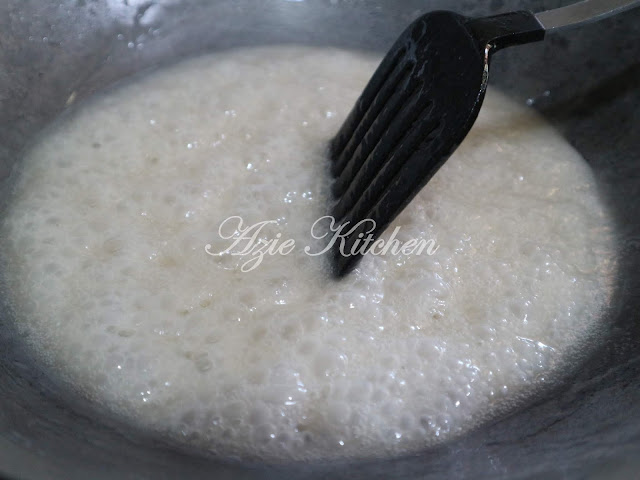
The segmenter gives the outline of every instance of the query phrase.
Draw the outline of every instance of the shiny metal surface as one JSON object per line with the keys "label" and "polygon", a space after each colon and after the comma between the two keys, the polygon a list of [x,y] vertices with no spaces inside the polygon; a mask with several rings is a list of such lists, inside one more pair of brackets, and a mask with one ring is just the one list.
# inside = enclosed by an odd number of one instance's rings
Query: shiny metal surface
{"label": "shiny metal surface", "polygon": [[[99,415],[100,406],[79,400],[52,384],[24,354],[23,341],[12,329],[12,312],[4,302],[0,314],[0,471],[10,478],[35,479],[129,479],[294,478],[439,479],[608,478],[614,471],[628,471],[631,460],[640,454],[640,208],[640,13],[638,9],[568,33],[550,32],[545,42],[497,53],[492,68],[492,88],[500,87],[519,102],[527,102],[552,121],[596,170],[601,189],[618,221],[620,257],[616,296],[606,314],[611,333],[585,364],[579,366],[566,384],[540,398],[528,408],[448,444],[409,458],[349,465],[246,466],[179,450]],[[397,1],[350,0],[263,1],[235,0],[5,0],[0,6],[0,186],[3,199],[13,180],[9,175],[22,150],[38,132],[65,110],[68,101],[78,102],[128,76],[205,51],[215,51],[243,45],[296,42],[384,52],[412,19],[432,9],[451,9],[474,17],[521,9],[543,11],[572,3],[558,0],[494,0],[486,3],[469,0],[409,0]]]}
{"label": "shiny metal surface", "polygon": [[577,26],[601,20],[610,16],[622,13],[626,10],[640,6],[640,2],[636,0],[584,0],[567,6],[556,9],[538,13],[536,17],[546,30],[552,30],[560,28]]}

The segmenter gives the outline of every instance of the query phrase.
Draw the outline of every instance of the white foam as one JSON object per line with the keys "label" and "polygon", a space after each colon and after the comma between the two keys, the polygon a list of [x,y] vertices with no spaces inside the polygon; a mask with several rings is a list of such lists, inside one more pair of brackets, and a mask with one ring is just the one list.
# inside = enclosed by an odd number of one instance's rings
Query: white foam
{"label": "white foam", "polygon": [[436,239],[441,248],[432,256],[366,257],[353,274],[338,284],[325,274],[323,261],[302,254],[269,257],[252,273],[239,272],[240,257],[211,257],[203,250],[206,243],[221,251],[229,244],[216,236],[219,223],[230,215],[241,215],[248,222],[279,219],[272,230],[307,245],[311,223],[325,212],[327,181],[323,152],[379,60],[344,51],[272,46],[206,56],[158,72],[92,101],[59,124],[28,151],[11,209],[3,223],[4,255],[19,321],[43,363],[66,382],[128,422],[221,455],[276,460],[388,455],[417,450],[460,434],[514,406],[560,375],[559,367],[596,327],[611,293],[612,244],[611,222],[598,196],[592,174],[581,157],[537,115],[490,90],[478,122],[464,144],[395,223],[402,226],[400,238]]}

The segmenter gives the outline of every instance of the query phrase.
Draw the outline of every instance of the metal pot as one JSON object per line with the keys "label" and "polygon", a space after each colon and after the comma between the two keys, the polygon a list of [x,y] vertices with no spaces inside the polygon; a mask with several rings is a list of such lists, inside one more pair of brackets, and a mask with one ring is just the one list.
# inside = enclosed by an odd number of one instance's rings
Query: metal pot
{"label": "metal pot", "polygon": [[[640,8],[622,15],[566,33],[550,33],[545,42],[506,50],[494,56],[490,88],[499,88],[543,113],[583,155],[596,172],[601,189],[618,222],[620,262],[614,306],[608,320],[610,335],[575,375],[533,405],[452,442],[408,458],[335,465],[244,466],[174,450],[140,434],[92,417],[90,405],[70,404],[27,358],[12,328],[12,312],[5,305],[0,316],[0,471],[9,477],[29,479],[174,478],[468,478],[572,478],[626,476],[640,467],[632,461],[640,452],[640,286]],[[485,2],[434,0],[305,0],[217,0],[5,0],[0,9],[0,174],[3,198],[13,178],[8,175],[28,141],[73,100],[77,101],[127,76],[187,56],[244,45],[283,43],[339,46],[383,53],[412,18],[432,9],[448,9],[472,16],[522,9],[540,11],[572,2],[559,0],[494,0]]]}

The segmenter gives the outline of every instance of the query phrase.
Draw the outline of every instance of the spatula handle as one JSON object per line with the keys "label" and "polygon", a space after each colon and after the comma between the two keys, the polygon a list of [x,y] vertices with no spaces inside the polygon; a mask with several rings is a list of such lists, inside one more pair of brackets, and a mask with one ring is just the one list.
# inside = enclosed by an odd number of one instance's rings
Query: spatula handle
{"label": "spatula handle", "polygon": [[625,10],[640,6],[640,0],[585,0],[568,6],[542,12],[535,15],[546,31],[555,30],[565,27],[576,26],[597,21],[619,13]]}

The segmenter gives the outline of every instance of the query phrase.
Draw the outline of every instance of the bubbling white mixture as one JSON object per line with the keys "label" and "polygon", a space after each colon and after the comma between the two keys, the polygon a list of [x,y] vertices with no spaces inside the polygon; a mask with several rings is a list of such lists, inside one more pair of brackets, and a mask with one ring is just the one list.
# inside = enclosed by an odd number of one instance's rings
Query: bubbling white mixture
{"label": "bubbling white mixture", "polygon": [[[416,451],[467,431],[515,407],[556,379],[597,328],[610,297],[613,260],[612,223],[598,196],[592,173],[578,153],[536,114],[491,91],[471,135],[393,225],[402,227],[398,239],[434,239],[440,247],[434,255],[367,256],[345,280],[336,282],[324,270],[327,259],[305,256],[302,246],[311,244],[310,225],[325,213],[328,190],[325,148],[380,60],[351,52],[294,47],[264,47],[202,57],[156,72],[98,98],[67,115],[28,151],[2,228],[4,265],[18,326],[44,365],[62,384],[106,408],[118,418],[165,438],[227,457],[275,461],[384,456]],[[238,268],[247,258],[207,255],[205,245],[222,252],[231,242],[218,237],[218,225],[230,215],[242,216],[246,224],[277,219],[263,234],[297,240],[291,255],[266,257],[259,268],[244,274]]]}

